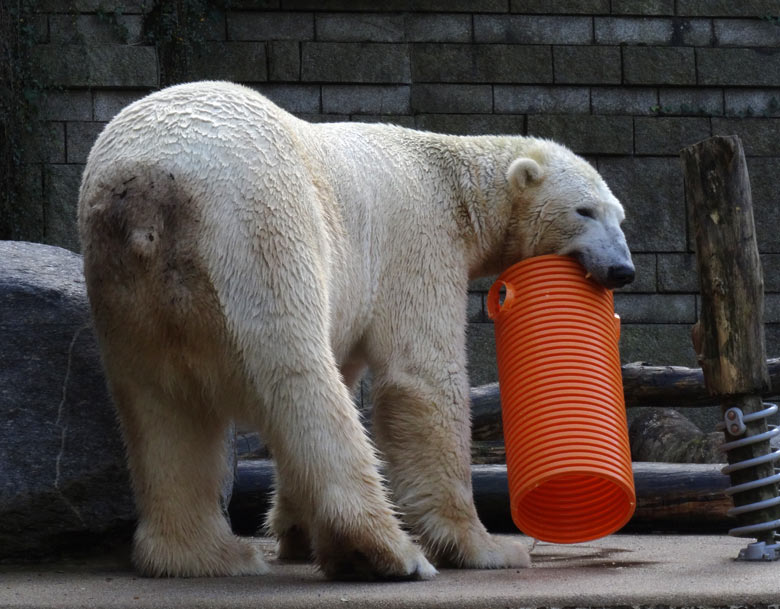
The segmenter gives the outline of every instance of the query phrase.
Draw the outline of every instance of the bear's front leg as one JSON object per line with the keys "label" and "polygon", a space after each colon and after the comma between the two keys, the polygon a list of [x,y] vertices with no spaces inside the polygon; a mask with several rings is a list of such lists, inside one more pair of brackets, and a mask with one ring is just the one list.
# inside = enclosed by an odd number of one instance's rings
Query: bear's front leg
{"label": "bear's front leg", "polygon": [[530,557],[524,545],[511,538],[490,535],[478,517],[473,500],[470,461],[470,418],[468,401],[460,388],[456,393],[432,390],[420,377],[404,375],[406,379],[375,379],[374,428],[378,444],[388,463],[388,474],[396,503],[413,531],[419,535],[430,559],[436,563],[464,568],[505,568],[530,566]]}
{"label": "bear's front leg", "polygon": [[[429,557],[443,564],[472,568],[526,567],[531,563],[525,546],[510,538],[491,536],[479,520],[473,500],[471,477],[471,427],[465,347],[465,287],[440,281],[433,293],[428,283],[410,284],[407,277],[406,293],[393,302],[402,303],[403,311],[394,310],[392,302],[377,312],[369,341],[369,355],[374,376],[374,431],[377,443],[387,462],[387,472],[395,501],[407,522],[420,537]],[[435,307],[426,306],[426,298],[437,303]]]}

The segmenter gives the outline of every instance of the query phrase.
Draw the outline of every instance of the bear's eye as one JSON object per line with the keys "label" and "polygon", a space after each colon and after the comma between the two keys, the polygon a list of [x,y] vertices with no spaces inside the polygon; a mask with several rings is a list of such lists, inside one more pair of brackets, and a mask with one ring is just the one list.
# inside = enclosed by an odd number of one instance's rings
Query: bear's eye
{"label": "bear's eye", "polygon": [[591,208],[584,207],[580,207],[575,210],[580,216],[593,219],[595,218],[595,211]]}

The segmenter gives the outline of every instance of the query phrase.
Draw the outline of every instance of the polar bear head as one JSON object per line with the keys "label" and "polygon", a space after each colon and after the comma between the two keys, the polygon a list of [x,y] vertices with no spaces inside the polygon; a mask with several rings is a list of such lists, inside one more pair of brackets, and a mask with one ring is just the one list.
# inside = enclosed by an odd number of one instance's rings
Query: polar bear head
{"label": "polar bear head", "polygon": [[570,255],[576,257],[594,279],[609,289],[620,287],[633,281],[635,270],[621,225],[625,217],[623,207],[596,170],[583,159],[562,146],[548,142],[540,142],[540,146],[527,156],[516,158],[510,165],[506,174],[515,215],[513,237],[507,246],[516,248],[512,257],[518,259],[547,254]]}

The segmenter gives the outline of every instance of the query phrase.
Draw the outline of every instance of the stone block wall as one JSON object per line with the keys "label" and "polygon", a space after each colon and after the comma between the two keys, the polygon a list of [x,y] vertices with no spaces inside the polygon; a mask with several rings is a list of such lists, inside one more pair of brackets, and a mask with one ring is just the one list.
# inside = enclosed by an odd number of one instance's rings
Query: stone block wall
{"label": "stone block wall", "polygon": [[[752,180],[757,229],[767,288],[766,320],[769,356],[780,355],[780,209],[774,179],[780,172],[780,3],[776,0],[330,0],[191,0],[189,16],[198,27],[182,32],[190,54],[184,79],[230,79],[248,84],[299,116],[312,121],[379,121],[456,134],[514,133],[552,138],[570,146],[596,165],[627,209],[625,228],[638,270],[637,282],[617,294],[616,303],[624,323],[621,348],[624,361],[642,360],[660,364],[696,365],[689,334],[699,306],[691,232],[678,149],[714,134],[737,134],[743,139]],[[39,108],[44,128],[31,142],[22,169],[27,198],[19,203],[15,237],[56,244],[78,251],[74,211],[81,171],[92,142],[108,120],[130,101],[175,80],[166,69],[162,40],[154,38],[168,2],[148,0],[43,0],[34,11],[32,62],[51,87]],[[469,297],[469,337],[472,383],[495,381],[492,329],[483,301],[491,280],[474,281]]]}

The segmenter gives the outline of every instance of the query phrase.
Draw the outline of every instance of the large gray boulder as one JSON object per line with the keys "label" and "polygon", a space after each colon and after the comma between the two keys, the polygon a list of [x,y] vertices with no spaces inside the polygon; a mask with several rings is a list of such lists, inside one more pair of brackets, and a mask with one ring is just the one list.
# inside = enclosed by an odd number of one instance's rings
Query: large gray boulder
{"label": "large gray boulder", "polygon": [[80,257],[62,248],[22,242],[0,241],[0,453],[0,557],[33,557],[85,546],[108,536],[127,537],[132,530],[134,509],[120,433],[103,374],[88,307]]}
{"label": "large gray boulder", "polygon": [[[80,256],[61,248],[24,242],[0,241],[0,558],[34,558],[64,551],[129,540],[136,519],[120,432],[103,373],[90,316]],[[225,514],[231,497],[235,459],[230,449],[229,473],[223,485],[222,500]],[[233,442],[231,433],[226,441]]]}

